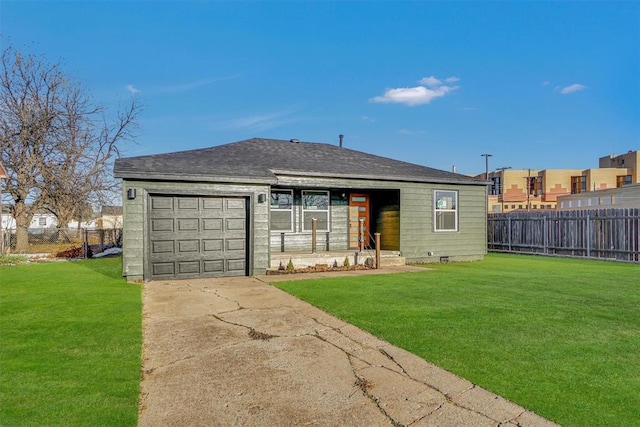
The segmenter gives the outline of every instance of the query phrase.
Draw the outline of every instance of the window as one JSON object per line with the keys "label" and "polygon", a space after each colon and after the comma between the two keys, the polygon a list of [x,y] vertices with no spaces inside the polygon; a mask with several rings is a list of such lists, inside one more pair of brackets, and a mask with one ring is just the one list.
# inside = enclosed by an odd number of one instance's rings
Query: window
{"label": "window", "polygon": [[272,231],[293,231],[293,191],[289,190],[272,190],[270,197],[270,207],[271,211],[270,226]]}
{"label": "window", "polygon": [[603,205],[611,205],[612,203],[612,197],[610,196],[600,197],[600,204]]}
{"label": "window", "polygon": [[617,183],[617,187],[623,187],[621,186],[632,184],[632,176],[630,175],[625,175],[621,176],[617,176],[616,179]]}
{"label": "window", "polygon": [[45,217],[40,217],[39,220],[39,226],[44,227],[47,225],[47,218]]}
{"label": "window", "polygon": [[311,231],[313,218],[317,219],[317,231],[329,231],[329,191],[302,191],[302,231]]}
{"label": "window", "polygon": [[501,194],[501,189],[502,189],[500,176],[496,176],[491,178],[492,182],[489,192],[490,195],[497,195]]}
{"label": "window", "polygon": [[458,218],[457,197],[458,195],[456,191],[434,190],[434,231],[457,231],[458,227]]}
{"label": "window", "polygon": [[532,180],[533,187],[532,189],[533,193],[529,193],[535,196],[541,196],[543,192],[543,178],[540,176],[537,177],[533,177]]}
{"label": "window", "polygon": [[587,191],[586,178],[586,176],[572,176],[571,179],[571,194],[575,194],[582,193]]}

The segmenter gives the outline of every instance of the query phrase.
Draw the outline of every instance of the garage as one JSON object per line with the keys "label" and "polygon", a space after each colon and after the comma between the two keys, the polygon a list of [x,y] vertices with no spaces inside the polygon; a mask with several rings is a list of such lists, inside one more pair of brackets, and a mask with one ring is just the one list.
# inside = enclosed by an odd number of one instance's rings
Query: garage
{"label": "garage", "polygon": [[248,218],[247,197],[196,196],[149,194],[148,253],[150,280],[206,277],[238,276],[247,275],[248,241]]}

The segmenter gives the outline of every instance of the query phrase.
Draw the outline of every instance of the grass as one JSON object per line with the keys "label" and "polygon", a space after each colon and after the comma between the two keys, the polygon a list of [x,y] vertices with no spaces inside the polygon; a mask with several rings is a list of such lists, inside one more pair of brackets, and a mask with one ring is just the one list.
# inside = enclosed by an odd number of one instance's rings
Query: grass
{"label": "grass", "polygon": [[0,255],[0,266],[7,265],[12,265],[23,264],[27,262],[29,258],[25,255]]}
{"label": "grass", "polygon": [[0,425],[41,426],[135,426],[137,422],[137,406],[139,389],[141,346],[141,290],[139,285],[128,284],[121,278],[121,261],[118,257],[73,262],[56,262],[0,267]]}
{"label": "grass", "polygon": [[498,254],[490,254],[481,262],[438,264],[433,271],[395,275],[367,276],[277,283],[279,287],[327,311],[421,357],[565,426],[637,426],[640,419],[640,265],[620,263]]}

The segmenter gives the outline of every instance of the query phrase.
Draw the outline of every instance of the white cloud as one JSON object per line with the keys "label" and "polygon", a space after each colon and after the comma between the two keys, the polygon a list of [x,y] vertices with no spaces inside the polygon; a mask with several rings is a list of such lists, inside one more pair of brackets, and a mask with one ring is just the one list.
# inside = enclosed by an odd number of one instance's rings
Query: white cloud
{"label": "white cloud", "polygon": [[546,86],[550,85],[550,82],[549,81],[545,81],[540,85],[545,86]]}
{"label": "white cloud", "polygon": [[449,77],[445,79],[443,81],[439,79],[434,76],[429,76],[431,77],[425,77],[423,78],[418,82],[422,85],[434,88],[438,87],[444,84],[445,83],[454,83],[460,80],[460,79],[454,76]]}
{"label": "white cloud", "polygon": [[383,103],[398,103],[412,106],[424,104],[429,104],[434,99],[442,97],[451,91],[457,89],[457,87],[441,86],[434,89],[429,89],[423,86],[416,86],[418,87],[388,89],[382,96],[378,96],[371,98],[370,102]]}
{"label": "white cloud", "polygon": [[130,84],[126,86],[126,90],[132,94],[135,94],[140,93],[140,90],[139,90],[133,86],[135,85]]}
{"label": "white cloud", "polygon": [[425,77],[420,80],[419,83],[426,86],[433,87],[437,87],[441,85],[442,85],[442,81],[438,79],[434,76],[429,76],[431,77]]}
{"label": "white cloud", "polygon": [[[424,104],[428,104],[434,99],[441,97],[454,90],[458,89],[458,86],[449,86],[444,84],[443,81],[433,76],[429,76],[419,80],[420,86],[396,88],[387,89],[383,95],[374,97],[369,99],[370,102],[383,103],[398,103],[412,106]],[[454,82],[459,81],[458,77],[448,77],[444,82]]]}
{"label": "white cloud", "polygon": [[564,95],[579,91],[581,91],[587,89],[587,86],[580,84],[576,83],[565,87],[560,90],[560,93]]}

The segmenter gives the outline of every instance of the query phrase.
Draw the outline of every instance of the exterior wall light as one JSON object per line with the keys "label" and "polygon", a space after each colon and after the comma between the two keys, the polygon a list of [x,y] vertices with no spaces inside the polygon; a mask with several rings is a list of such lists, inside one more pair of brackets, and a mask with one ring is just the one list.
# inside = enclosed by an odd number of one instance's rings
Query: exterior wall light
{"label": "exterior wall light", "polygon": [[266,201],[266,194],[262,193],[260,194],[258,194],[258,203],[265,203]]}
{"label": "exterior wall light", "polygon": [[134,200],[136,197],[136,189],[134,188],[129,188],[127,191],[127,199],[130,200]]}

